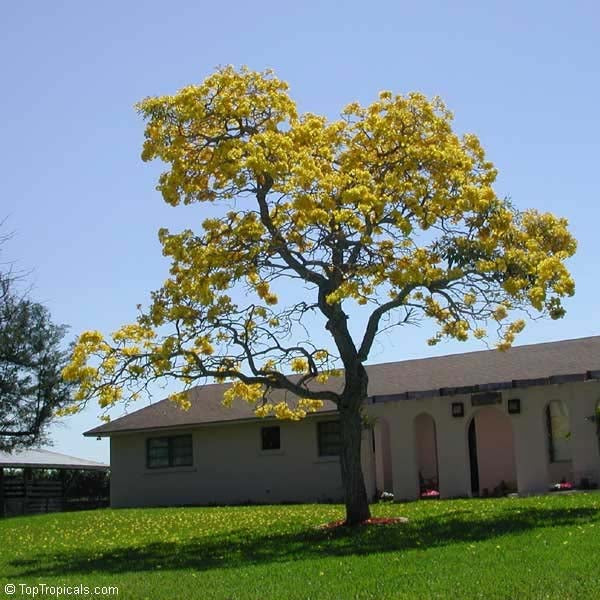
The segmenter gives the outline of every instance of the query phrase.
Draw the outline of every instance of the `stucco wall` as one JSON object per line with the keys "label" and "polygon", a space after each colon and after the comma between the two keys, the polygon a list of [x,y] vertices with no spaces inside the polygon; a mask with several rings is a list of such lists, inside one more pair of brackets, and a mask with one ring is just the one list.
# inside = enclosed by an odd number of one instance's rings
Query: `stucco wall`
{"label": "stucco wall", "polygon": [[427,414],[420,414],[415,419],[417,454],[417,462],[420,475],[425,481],[432,480],[437,480],[437,447],[435,425],[433,418]]}
{"label": "stucco wall", "polygon": [[376,489],[378,493],[385,492],[391,493],[393,490],[393,481],[391,451],[390,436],[390,426],[384,418],[378,418],[374,426],[375,444],[376,448],[374,457],[376,477]]}
{"label": "stucco wall", "polygon": [[[114,507],[190,504],[340,500],[343,496],[338,458],[318,458],[316,417],[298,423],[280,422],[282,450],[268,453],[260,451],[260,423],[208,426],[180,433],[193,433],[194,465],[190,467],[150,470],[146,468],[145,440],[157,433],[114,435],[111,440],[111,500]],[[544,492],[565,474],[578,483],[584,476],[600,484],[600,453],[595,424],[586,418],[594,414],[596,404],[600,398],[600,382],[592,381],[506,390],[502,392],[502,402],[494,407],[504,413],[512,431],[517,485],[521,494]],[[415,417],[424,412],[435,420],[438,463],[439,490],[442,497],[469,496],[471,491],[468,433],[468,424],[479,408],[471,406],[471,395],[442,396],[369,405],[367,411],[375,421],[375,456],[371,430],[366,431],[363,440],[363,466],[368,493],[392,487],[397,500],[419,498],[419,449]],[[552,399],[563,399],[568,406],[571,429],[572,462],[550,464],[545,413],[546,406]],[[507,478],[502,461],[491,461],[495,466],[480,474],[480,487],[496,487],[493,481]],[[508,415],[507,403],[510,398],[521,399],[521,414]],[[494,438],[490,452],[508,443],[492,429],[484,438]],[[464,402],[465,417],[456,418],[451,415],[451,402]]]}
{"label": "stucco wall", "polygon": [[[111,439],[111,506],[118,507],[200,504],[225,504],[251,502],[273,503],[290,501],[339,501],[342,497],[341,477],[338,457],[318,457],[316,419],[311,418],[301,422],[276,422],[281,428],[281,451],[261,451],[260,428],[264,423],[234,424],[158,433],[114,435]],[[192,433],[193,439],[193,466],[159,469],[146,469],[146,438],[176,434]],[[374,491],[374,470],[370,432],[366,432],[363,444],[363,467],[369,493]]]}
{"label": "stucco wall", "polygon": [[[505,413],[512,429],[517,483],[519,491],[524,494],[544,492],[565,473],[577,483],[585,476],[600,484],[600,455],[595,423],[586,418],[594,414],[596,404],[600,398],[600,381],[589,381],[502,390],[502,401],[494,407]],[[419,399],[401,400],[370,405],[368,409],[371,416],[389,424],[393,487],[396,500],[417,498],[419,493],[418,470],[418,447],[415,430],[415,418],[422,413],[431,414],[436,423],[440,493],[442,497],[469,496],[471,491],[468,433],[468,424],[479,408],[472,406],[471,395],[433,396]],[[572,461],[568,463],[550,463],[545,413],[546,406],[552,399],[563,399],[568,406],[571,430]],[[507,405],[509,398],[521,399],[521,414],[508,415]],[[451,406],[453,402],[463,402],[465,417],[452,417]],[[492,472],[489,479],[498,479],[504,467],[499,466],[497,472]],[[482,488],[489,475],[483,474]],[[377,465],[378,472],[383,472],[383,466]],[[381,455],[376,455],[376,460],[381,460]]]}

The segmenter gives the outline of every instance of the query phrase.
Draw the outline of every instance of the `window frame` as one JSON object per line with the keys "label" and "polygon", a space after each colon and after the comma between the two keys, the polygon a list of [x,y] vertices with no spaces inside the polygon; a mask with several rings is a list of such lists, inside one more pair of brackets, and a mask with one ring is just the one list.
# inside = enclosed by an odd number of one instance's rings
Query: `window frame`
{"label": "window frame", "polygon": [[[162,436],[150,437],[146,438],[146,468],[151,470],[177,468],[184,467],[191,467],[194,463],[193,438],[192,434],[182,434],[184,435]],[[156,440],[167,441],[167,460],[168,464],[154,465],[151,464],[150,449],[150,444]],[[182,439],[189,439],[189,462],[175,464],[175,440],[180,440]]]}
{"label": "window frame", "polygon": [[[277,425],[266,425],[260,427],[260,451],[266,453],[279,452],[282,450],[281,437],[281,426]],[[271,448],[265,448],[264,442],[265,442],[264,432],[267,430],[273,430],[278,429],[278,446]]]}
{"label": "window frame", "polygon": [[[317,436],[317,456],[320,458],[330,458],[339,457],[341,453],[341,425],[339,419],[333,419],[329,420],[316,422]],[[325,452],[323,446],[325,445],[322,439],[323,434],[322,427],[329,426],[332,424],[336,424],[338,428],[337,435],[338,433],[338,451],[334,453],[330,452]],[[325,432],[325,434],[332,435],[332,432]]]}

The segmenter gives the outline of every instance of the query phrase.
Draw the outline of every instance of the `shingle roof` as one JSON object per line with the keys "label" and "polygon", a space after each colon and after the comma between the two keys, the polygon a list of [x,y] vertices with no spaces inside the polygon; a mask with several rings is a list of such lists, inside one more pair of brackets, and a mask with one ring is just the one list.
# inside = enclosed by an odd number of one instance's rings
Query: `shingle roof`
{"label": "shingle roof", "polygon": [[73,469],[100,470],[109,468],[109,465],[66,455],[42,449],[29,449],[11,453],[0,451],[0,468],[22,468],[26,467],[35,468],[58,469]]}
{"label": "shingle roof", "polygon": [[[100,436],[118,432],[150,429],[180,427],[193,425],[256,419],[252,407],[243,401],[235,401],[229,409],[222,405],[223,393],[229,384],[208,384],[194,388],[189,391],[189,398],[191,402],[191,408],[185,412],[167,398],[84,433],[87,436]],[[319,412],[329,412],[337,410],[335,405],[327,401]],[[282,395],[278,391],[273,397]]]}
{"label": "shingle roof", "polygon": [[[600,336],[513,347],[507,351],[488,350],[428,358],[378,364],[366,366],[369,376],[368,396],[376,401],[433,395],[450,395],[454,393],[478,391],[474,388],[487,389],[556,383],[567,380],[564,376],[573,375],[572,379],[600,378]],[[222,395],[228,384],[210,384],[190,390],[191,409],[184,412],[169,400],[163,400],[88,431],[84,435],[109,435],[113,433],[149,429],[177,427],[253,419],[252,407],[241,401],[235,402],[231,408],[224,408],[221,403]],[[334,403],[326,402],[319,413],[335,411]],[[341,381],[331,380],[327,387],[339,389]]]}

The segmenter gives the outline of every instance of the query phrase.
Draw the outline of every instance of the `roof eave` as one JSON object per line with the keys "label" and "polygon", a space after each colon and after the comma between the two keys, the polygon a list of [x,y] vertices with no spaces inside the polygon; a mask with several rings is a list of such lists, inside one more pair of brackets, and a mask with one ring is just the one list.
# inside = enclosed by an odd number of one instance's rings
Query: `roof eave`
{"label": "roof eave", "polygon": [[71,470],[106,470],[110,469],[110,465],[82,465],[51,463],[38,463],[33,462],[29,463],[0,463],[0,468],[9,469],[21,469],[25,468],[42,469]]}
{"label": "roof eave", "polygon": [[[204,422],[186,423],[174,425],[152,426],[114,430],[100,430],[97,428],[82,433],[84,437],[111,437],[112,435],[136,433],[157,431],[179,430],[224,425],[229,425],[277,421],[275,417],[251,417],[243,419],[235,419]],[[321,416],[330,416],[337,413],[336,409],[306,414],[306,418],[315,418]]]}

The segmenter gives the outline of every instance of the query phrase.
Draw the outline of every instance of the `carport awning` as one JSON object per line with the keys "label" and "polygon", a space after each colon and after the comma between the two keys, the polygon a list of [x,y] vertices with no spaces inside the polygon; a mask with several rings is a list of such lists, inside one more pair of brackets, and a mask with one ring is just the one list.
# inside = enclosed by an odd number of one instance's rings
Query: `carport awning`
{"label": "carport awning", "polygon": [[85,459],[70,456],[42,449],[31,449],[10,453],[0,451],[0,469],[5,468],[27,468],[75,470],[105,470],[110,468],[109,465]]}

